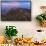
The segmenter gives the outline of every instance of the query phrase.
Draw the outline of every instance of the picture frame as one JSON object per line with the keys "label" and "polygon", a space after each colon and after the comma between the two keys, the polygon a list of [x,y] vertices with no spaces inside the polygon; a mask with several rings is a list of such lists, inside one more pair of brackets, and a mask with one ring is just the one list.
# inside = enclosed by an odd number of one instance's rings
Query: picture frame
{"label": "picture frame", "polygon": [[1,4],[1,21],[31,21],[31,1],[2,1]]}

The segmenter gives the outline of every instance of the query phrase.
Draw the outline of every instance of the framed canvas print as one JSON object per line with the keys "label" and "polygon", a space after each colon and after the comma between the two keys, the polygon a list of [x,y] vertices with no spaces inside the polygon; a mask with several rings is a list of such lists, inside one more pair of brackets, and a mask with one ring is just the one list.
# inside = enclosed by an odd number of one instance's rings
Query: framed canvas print
{"label": "framed canvas print", "polygon": [[31,2],[29,1],[16,1],[18,2],[14,1],[12,2],[6,1],[2,1],[1,4],[1,21],[31,21]]}

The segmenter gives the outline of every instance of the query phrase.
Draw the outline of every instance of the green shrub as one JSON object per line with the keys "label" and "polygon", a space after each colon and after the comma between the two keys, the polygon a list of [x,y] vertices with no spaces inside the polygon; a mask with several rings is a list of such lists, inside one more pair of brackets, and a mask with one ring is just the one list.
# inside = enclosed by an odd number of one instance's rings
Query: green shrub
{"label": "green shrub", "polygon": [[46,14],[43,14],[36,16],[36,19],[40,21],[46,20]]}
{"label": "green shrub", "polygon": [[6,32],[5,31],[6,37],[7,35],[10,39],[12,36],[16,36],[18,32],[15,26],[6,26],[6,30],[5,28]]}

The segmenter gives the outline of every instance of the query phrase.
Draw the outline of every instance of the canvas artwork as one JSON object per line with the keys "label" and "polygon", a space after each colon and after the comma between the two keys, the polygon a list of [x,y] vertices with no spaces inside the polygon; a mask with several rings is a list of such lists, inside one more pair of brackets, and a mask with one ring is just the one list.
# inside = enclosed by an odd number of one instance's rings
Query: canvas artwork
{"label": "canvas artwork", "polygon": [[10,1],[12,2],[8,1],[2,1],[1,4],[1,21],[31,21],[31,2],[29,1]]}

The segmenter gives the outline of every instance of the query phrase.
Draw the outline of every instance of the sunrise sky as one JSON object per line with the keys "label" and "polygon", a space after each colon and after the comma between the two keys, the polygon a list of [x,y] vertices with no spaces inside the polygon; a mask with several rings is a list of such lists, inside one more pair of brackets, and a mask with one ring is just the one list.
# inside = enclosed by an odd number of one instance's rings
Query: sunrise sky
{"label": "sunrise sky", "polygon": [[1,0],[4,1],[30,1],[28,0]]}
{"label": "sunrise sky", "polygon": [[15,9],[13,8],[23,8],[30,9],[31,3],[32,2],[2,2],[2,6],[1,6],[2,8],[2,12],[4,13],[8,12],[11,8]]}

